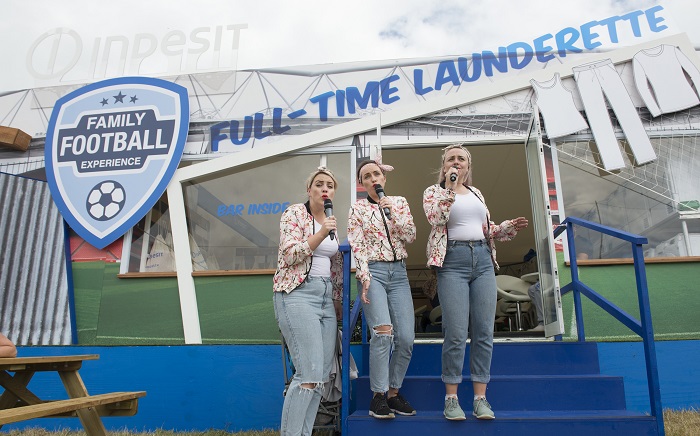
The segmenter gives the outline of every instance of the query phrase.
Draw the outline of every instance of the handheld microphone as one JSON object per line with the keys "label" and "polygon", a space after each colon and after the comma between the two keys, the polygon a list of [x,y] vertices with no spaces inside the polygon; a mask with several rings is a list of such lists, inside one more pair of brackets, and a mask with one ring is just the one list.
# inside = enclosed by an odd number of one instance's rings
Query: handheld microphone
{"label": "handheld microphone", "polygon": [[[325,200],[324,198],[324,212],[326,217],[329,217],[333,215],[333,207],[332,202],[330,199],[326,198]],[[335,237],[335,230],[331,230],[329,233],[330,238],[332,241]]]}
{"label": "handheld microphone", "polygon": [[[376,193],[380,200],[385,197],[385,193],[383,187],[379,184],[375,184],[374,187]],[[387,219],[391,219],[391,216],[390,209],[384,206],[383,210],[385,215]]]}
{"label": "handheld microphone", "polygon": [[[457,179],[458,176],[457,173],[452,173],[450,176],[450,181],[454,183]],[[455,166],[454,168],[456,168]]]}

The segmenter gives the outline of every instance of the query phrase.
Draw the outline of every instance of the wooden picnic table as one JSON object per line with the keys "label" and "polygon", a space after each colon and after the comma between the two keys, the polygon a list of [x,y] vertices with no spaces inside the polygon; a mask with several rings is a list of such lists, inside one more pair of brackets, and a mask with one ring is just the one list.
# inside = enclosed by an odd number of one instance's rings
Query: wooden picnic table
{"label": "wooden picnic table", "polygon": [[[3,424],[13,423],[40,417],[78,417],[89,436],[106,436],[106,430],[99,416],[131,416],[137,413],[138,398],[146,395],[145,391],[129,392],[117,392],[94,395],[89,394],[79,374],[83,361],[100,359],[98,354],[87,355],[0,358],[0,386],[5,389],[0,398],[0,429]],[[69,398],[60,400],[43,400],[29,389],[29,383],[36,372],[53,372],[57,372]]]}

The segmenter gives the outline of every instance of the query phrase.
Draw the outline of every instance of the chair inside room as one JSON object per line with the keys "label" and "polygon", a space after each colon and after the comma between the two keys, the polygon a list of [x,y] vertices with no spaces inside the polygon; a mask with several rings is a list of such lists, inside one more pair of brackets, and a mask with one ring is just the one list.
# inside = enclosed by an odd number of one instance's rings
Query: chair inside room
{"label": "chair inside room", "polygon": [[528,290],[530,283],[519,278],[507,275],[497,275],[496,278],[498,298],[496,316],[501,317],[514,318],[517,331],[523,331],[523,313],[528,311],[531,301],[528,294]]}
{"label": "chair inside room", "polygon": [[428,305],[424,305],[415,310],[416,323],[415,328],[416,333],[425,333],[427,334],[442,333],[442,312],[441,305],[431,309]]}

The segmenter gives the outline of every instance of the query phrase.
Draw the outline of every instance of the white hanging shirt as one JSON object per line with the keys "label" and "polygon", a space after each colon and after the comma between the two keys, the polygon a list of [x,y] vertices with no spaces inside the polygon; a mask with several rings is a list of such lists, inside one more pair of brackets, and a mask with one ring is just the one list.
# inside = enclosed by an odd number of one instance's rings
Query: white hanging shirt
{"label": "white hanging shirt", "polygon": [[[700,104],[697,92],[700,87],[700,72],[694,64],[676,47],[664,44],[656,47],[638,52],[633,58],[633,73],[636,86],[641,96],[652,116],[656,117],[662,114],[679,111]],[[690,84],[695,84],[695,90]]]}
{"label": "white hanging shirt", "polygon": [[539,110],[543,114],[546,131],[549,138],[555,138],[567,135],[588,128],[588,125],[583,117],[574,104],[573,95],[571,91],[565,88],[561,82],[559,74],[556,72],[553,78],[544,82],[538,82],[533,79],[530,81],[536,94],[536,100]]}

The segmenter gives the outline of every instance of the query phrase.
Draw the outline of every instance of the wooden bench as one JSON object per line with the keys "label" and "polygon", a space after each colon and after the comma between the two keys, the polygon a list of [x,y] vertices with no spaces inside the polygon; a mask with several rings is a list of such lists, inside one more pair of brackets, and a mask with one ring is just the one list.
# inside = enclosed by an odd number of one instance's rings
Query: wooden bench
{"label": "wooden bench", "polygon": [[100,416],[134,416],[137,412],[138,398],[145,396],[147,392],[139,391],[137,392],[119,392],[87,396],[79,398],[51,401],[31,405],[15,407],[10,409],[0,410],[0,425],[18,422],[34,418],[68,416],[76,416],[79,409],[95,408]]}
{"label": "wooden bench", "polygon": [[[102,416],[131,416],[136,414],[138,409],[138,398],[145,396],[146,392],[141,391],[131,392],[117,392],[94,395],[89,394],[79,373],[83,361],[99,359],[99,355],[75,355],[71,356],[47,356],[0,358],[0,387],[5,388],[0,397],[0,429],[3,425],[43,417],[78,417],[88,436],[106,436],[106,430],[100,418]],[[69,398],[56,400],[50,399],[42,399],[29,388],[29,384],[36,372],[57,372]]]}

